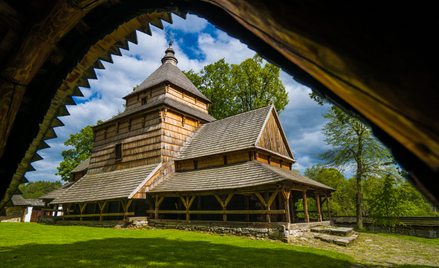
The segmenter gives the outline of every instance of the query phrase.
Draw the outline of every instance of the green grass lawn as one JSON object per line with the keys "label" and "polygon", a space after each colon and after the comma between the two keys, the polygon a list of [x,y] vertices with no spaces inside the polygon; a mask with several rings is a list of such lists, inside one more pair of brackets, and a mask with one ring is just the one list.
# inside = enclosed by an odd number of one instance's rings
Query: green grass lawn
{"label": "green grass lawn", "polygon": [[172,230],[141,230],[111,229],[71,226],[54,226],[32,223],[0,223],[0,267],[143,267],[147,266],[158,267],[318,267],[350,267],[355,260],[347,255],[331,251],[305,247],[301,247],[274,242],[253,240],[236,237],[213,235]]}

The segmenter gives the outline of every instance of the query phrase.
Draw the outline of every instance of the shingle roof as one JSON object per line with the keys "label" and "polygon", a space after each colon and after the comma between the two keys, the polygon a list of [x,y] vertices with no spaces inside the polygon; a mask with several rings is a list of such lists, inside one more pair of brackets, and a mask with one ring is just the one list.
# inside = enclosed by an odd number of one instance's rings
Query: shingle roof
{"label": "shingle roof", "polygon": [[84,161],[79,165],[73,169],[70,173],[82,172],[83,171],[88,170],[89,163],[90,161],[90,157]]}
{"label": "shingle roof", "polygon": [[40,199],[47,199],[52,200],[54,199],[63,193],[70,187],[75,183],[78,181],[74,181],[65,184],[54,190],[40,197]]}
{"label": "shingle roof", "polygon": [[274,183],[286,180],[290,180],[297,183],[311,186],[327,190],[334,190],[334,189],[299,174],[293,171],[271,165],[257,161],[249,161],[239,163],[189,171],[176,172],[173,176],[169,178],[148,192],[177,192],[202,191],[228,189],[241,188]]}
{"label": "shingle roof", "polygon": [[185,146],[177,159],[178,160],[190,159],[233,151],[241,150],[255,147],[255,144],[267,117],[271,111],[272,105],[246,112],[229,117],[202,125],[194,134]]}
{"label": "shingle roof", "polygon": [[24,198],[20,195],[13,195],[11,199],[13,205],[16,206],[43,206],[45,205],[42,199],[37,198],[27,199]]}
{"label": "shingle roof", "polygon": [[182,112],[193,116],[206,121],[211,122],[216,120],[214,117],[197,109],[191,107],[187,105],[173,99],[166,97],[163,95],[156,100],[146,104],[124,112],[119,114],[104,122],[107,123],[115,121],[123,117],[131,115],[139,112],[145,110],[149,109],[155,106],[162,105],[166,105]]}
{"label": "shingle roof", "polygon": [[124,99],[128,97],[138,93],[146,89],[167,81],[185,90],[206,101],[211,102],[208,98],[203,95],[193,84],[181,71],[177,66],[169,62],[165,62],[155,71],[134,91],[125,96]]}
{"label": "shingle roof", "polygon": [[61,195],[54,199],[50,204],[74,203],[122,198],[127,198],[141,186],[160,168],[161,164],[155,164],[142,166],[126,169],[114,171],[95,174],[88,174],[83,177]]}
{"label": "shingle roof", "polygon": [[20,195],[13,195],[11,199],[13,205],[16,206],[27,206],[28,204],[24,198]]}

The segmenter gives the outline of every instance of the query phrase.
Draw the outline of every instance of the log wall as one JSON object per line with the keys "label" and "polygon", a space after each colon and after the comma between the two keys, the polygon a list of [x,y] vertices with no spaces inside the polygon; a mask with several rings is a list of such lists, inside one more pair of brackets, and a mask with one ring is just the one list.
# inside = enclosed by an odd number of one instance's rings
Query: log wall
{"label": "log wall", "polygon": [[172,86],[168,86],[167,88],[167,92],[166,96],[176,100],[185,104],[193,108],[195,108],[203,112],[208,113],[208,105],[205,101],[190,95],[184,93],[184,91],[180,90],[177,88]]}
{"label": "log wall", "polygon": [[259,146],[288,157],[293,158],[292,156],[287,148],[287,142],[284,138],[281,132],[279,124],[276,119],[272,112],[268,120],[259,140],[256,146]]}
{"label": "log wall", "polygon": [[165,89],[166,91],[165,85],[159,85],[157,86],[152,88],[141,92],[130,97],[126,99],[126,111],[131,110],[138,107],[142,105],[142,99],[146,99],[146,103],[149,103],[156,100],[161,96],[166,93]]}

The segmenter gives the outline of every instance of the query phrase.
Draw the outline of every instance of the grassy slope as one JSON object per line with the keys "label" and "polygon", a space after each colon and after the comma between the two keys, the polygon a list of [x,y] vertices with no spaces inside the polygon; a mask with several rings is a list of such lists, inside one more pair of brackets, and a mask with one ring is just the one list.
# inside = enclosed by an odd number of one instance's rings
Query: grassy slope
{"label": "grassy slope", "polygon": [[172,230],[123,230],[83,227],[73,227],[53,226],[31,223],[0,223],[0,266],[5,267],[140,267],[148,266],[159,267],[307,267],[348,267],[353,258],[343,254],[329,251],[295,246],[265,241],[258,241],[233,237],[210,235]]}

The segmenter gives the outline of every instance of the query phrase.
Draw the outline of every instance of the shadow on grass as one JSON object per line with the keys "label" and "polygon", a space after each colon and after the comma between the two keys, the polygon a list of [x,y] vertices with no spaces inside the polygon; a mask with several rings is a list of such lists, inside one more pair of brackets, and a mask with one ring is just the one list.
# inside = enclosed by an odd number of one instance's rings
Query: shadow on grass
{"label": "shadow on grass", "polygon": [[[298,247],[270,248],[260,241],[252,241],[252,246],[247,247],[212,243],[204,241],[192,241],[172,240],[164,238],[107,238],[100,240],[91,240],[84,242],[77,242],[69,244],[28,244],[16,246],[0,247],[0,262],[2,267],[18,267],[22,266],[29,267],[143,267],[147,266],[160,267],[319,267],[350,267],[350,263],[344,255],[336,253],[326,252],[327,256],[321,254],[308,252],[312,249]],[[419,266],[402,266],[406,267],[421,267]]]}

